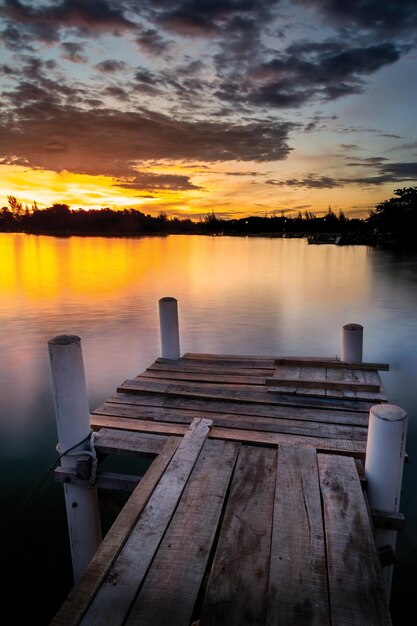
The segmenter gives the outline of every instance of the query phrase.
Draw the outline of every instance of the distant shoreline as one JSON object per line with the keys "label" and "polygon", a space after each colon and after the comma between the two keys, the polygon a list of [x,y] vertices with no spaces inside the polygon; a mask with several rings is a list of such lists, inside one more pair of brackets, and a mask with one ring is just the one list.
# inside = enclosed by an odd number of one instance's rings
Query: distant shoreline
{"label": "distant shoreline", "polygon": [[340,246],[353,245],[363,245],[375,248],[386,248],[410,250],[417,250],[417,239],[407,239],[386,234],[369,235],[362,233],[297,232],[218,232],[214,233],[208,232],[139,232],[116,232],[94,231],[90,232],[84,231],[58,230],[30,231],[14,229],[12,230],[0,230],[4,234],[19,234],[39,236],[49,236],[57,238],[85,237],[138,239],[148,237],[165,237],[179,235],[185,236],[189,235],[219,237],[237,237],[289,239],[306,239],[309,245],[336,245]]}

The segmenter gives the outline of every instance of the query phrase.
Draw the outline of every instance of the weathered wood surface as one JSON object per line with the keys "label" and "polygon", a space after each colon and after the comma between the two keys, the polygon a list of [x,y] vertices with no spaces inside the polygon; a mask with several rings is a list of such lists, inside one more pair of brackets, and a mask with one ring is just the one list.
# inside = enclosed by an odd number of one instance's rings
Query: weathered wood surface
{"label": "weathered wood surface", "polygon": [[338,359],[317,357],[299,357],[295,356],[293,357],[280,357],[274,360],[276,365],[297,365],[301,366],[326,367],[348,369],[356,369],[388,371],[389,369],[389,364],[379,363],[365,363],[356,364],[346,363]]}
{"label": "weathered wood surface", "polygon": [[173,395],[163,396],[144,394],[117,393],[95,409],[94,414],[122,415],[126,417],[154,417],[153,410],[163,411],[168,415],[173,411],[180,411],[185,414],[195,412],[202,416],[205,414],[211,420],[213,415],[226,414],[247,416],[256,421],[257,417],[277,418],[286,418],[292,421],[312,421],[348,425],[363,426],[367,427],[369,416],[369,411],[345,411],[341,409],[337,411],[313,407],[276,405],[249,403],[242,403],[231,401],[206,398],[206,399],[172,396]]}
{"label": "weathered wood surface", "polygon": [[149,435],[144,436],[139,433],[132,433],[128,434],[124,431],[119,431],[112,429],[108,429],[102,428],[96,436],[94,440],[94,445],[97,452],[105,454],[118,454],[151,456],[157,455],[165,444],[168,438],[161,435]]}
{"label": "weathered wood surface", "polygon": [[[345,454],[360,458],[364,457],[366,450],[366,441],[327,438],[321,437],[309,437],[295,434],[273,433],[257,430],[252,431],[232,428],[225,428],[213,426],[210,432],[210,438],[264,445],[269,446],[276,446],[282,444],[292,444],[313,447],[319,450],[328,451],[332,450],[341,454]],[[90,420],[92,428],[99,428],[103,427],[121,429],[145,433],[151,433],[160,432],[167,435],[182,436],[187,432],[188,424],[179,424],[165,423],[146,420],[141,420],[92,414]]]}
{"label": "weathered wood surface", "polygon": [[102,626],[104,614],[106,626],[118,626],[122,624],[153,559],[183,492],[188,479],[208,435],[211,424],[208,420],[196,420],[184,436],[171,461],[149,499],[138,522],[132,531],[119,555],[116,563],[111,568],[92,602],[90,609],[81,622],[83,626]]}
{"label": "weathered wood surface", "polygon": [[380,626],[389,626],[391,622],[384,594],[381,570],[369,521],[369,517],[354,459],[330,455],[318,455],[318,462],[326,532],[330,608],[333,626],[373,624]]}
{"label": "weathered wood surface", "polygon": [[[200,621],[200,626],[315,624],[384,626],[391,623],[383,594],[379,558],[373,541],[371,524],[401,524],[401,520],[388,519],[379,511],[371,515],[364,497],[355,459],[365,459],[369,407],[386,399],[378,372],[385,364],[343,364],[337,359],[188,354],[177,360],[158,359],[143,374],[122,384],[114,395],[91,414],[91,426],[99,431],[95,446],[100,453],[143,454],[155,458],[120,515],[83,578],[55,618],[54,625],[112,626],[134,624],[189,626],[192,621]],[[266,384],[272,379],[275,385],[277,371],[282,378],[279,388]]]}
{"label": "weathered wood surface", "polygon": [[223,624],[230,626],[257,626],[265,623],[268,598],[268,568],[271,546],[271,532],[275,483],[277,451],[244,446],[241,450],[231,486],[223,523],[205,595],[200,626],[216,626]]}
{"label": "weathered wood surface", "polygon": [[131,626],[138,624],[145,626],[180,626],[190,623],[197,597],[207,565],[223,505],[239,448],[238,444],[229,443],[222,441],[211,441],[206,444],[197,462],[173,519],[161,544],[143,585],[131,608],[125,624]]}
{"label": "weathered wood surface", "polygon": [[195,421],[179,446],[178,439],[169,440],[151,466],[104,540],[94,560],[53,621],[53,626],[115,624],[162,626],[188,626],[195,620],[204,626],[340,625],[388,626],[391,622],[387,605],[384,599],[378,553],[373,541],[371,523],[354,459],[333,454],[317,454],[314,449],[289,444],[268,448],[208,439],[209,422]]}
{"label": "weathered wood surface", "polygon": [[[99,489],[108,489],[122,491],[132,492],[140,481],[142,477],[133,475],[111,472],[98,472],[94,485]],[[88,478],[82,478],[77,474],[77,470],[75,468],[65,467],[59,467],[55,469],[54,474],[55,481],[61,483],[77,485],[88,488],[89,485]]]}
{"label": "weathered wood surface", "polygon": [[357,392],[346,392],[343,399],[335,398],[333,404],[327,394],[325,398],[296,397],[296,388],[289,388],[280,389],[279,393],[272,393],[275,388],[269,388],[265,385],[242,385],[234,384],[192,383],[187,384],[183,381],[153,381],[139,377],[133,380],[127,380],[116,390],[121,393],[141,393],[170,395],[197,398],[219,399],[244,403],[263,403],[271,405],[293,405],[306,407],[331,408],[335,410],[368,410],[375,402],[370,399],[366,401],[358,401],[354,404],[346,394]]}
{"label": "weathered wood surface", "polygon": [[269,599],[267,621],[268,626],[291,624],[314,626],[323,626],[331,624],[328,608],[327,574],[324,533],[317,466],[317,458],[315,450],[289,446],[279,446],[273,521],[271,557],[268,595]]}
{"label": "weathered wood surface", "polygon": [[168,409],[164,407],[146,407],[128,406],[124,404],[108,403],[95,411],[95,415],[120,416],[134,419],[151,420],[174,423],[189,424],[193,419],[205,417],[212,420],[215,426],[272,432],[290,433],[303,435],[358,440],[367,440],[367,418],[358,420],[355,424],[332,423],[333,421],[326,423],[312,419],[310,421],[311,413],[306,415],[306,420],[275,417],[265,417],[230,413],[226,412],[227,406],[223,407],[223,411],[206,411],[175,409]]}

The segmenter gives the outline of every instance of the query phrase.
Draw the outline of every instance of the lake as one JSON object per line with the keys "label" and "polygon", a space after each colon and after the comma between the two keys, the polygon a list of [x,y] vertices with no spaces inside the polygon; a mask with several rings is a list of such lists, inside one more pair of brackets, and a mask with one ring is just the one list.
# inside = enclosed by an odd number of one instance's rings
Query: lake
{"label": "lake", "polygon": [[[57,456],[55,448],[57,440],[46,342],[57,334],[75,334],[81,337],[91,410],[112,395],[121,382],[140,373],[160,354],[158,300],[167,295],[178,299],[182,353],[189,351],[237,354],[340,356],[341,328],[352,321],[364,325],[364,361],[389,362],[390,372],[380,372],[390,401],[403,407],[410,416],[407,447],[411,462],[405,466],[401,510],[406,518],[406,528],[399,536],[391,606],[394,625],[403,624],[408,610],[414,613],[414,599],[417,576],[417,432],[415,417],[417,410],[417,254],[373,249],[363,246],[308,245],[305,239],[245,238],[188,236],[133,238],[48,237],[19,234],[0,234],[0,404],[2,552],[2,588],[14,614],[7,624],[47,625],[71,587],[71,571],[62,488],[49,476],[28,504],[19,508],[26,498],[38,485]],[[104,526],[114,518],[110,501],[103,513]],[[17,590],[22,590],[21,601],[11,600]]]}

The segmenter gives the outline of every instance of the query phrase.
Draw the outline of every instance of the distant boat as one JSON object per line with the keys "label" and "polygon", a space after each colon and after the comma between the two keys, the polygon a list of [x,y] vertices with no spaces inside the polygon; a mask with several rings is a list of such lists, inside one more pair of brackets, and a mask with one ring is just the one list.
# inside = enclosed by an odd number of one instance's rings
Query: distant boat
{"label": "distant boat", "polygon": [[339,244],[341,239],[341,235],[332,233],[315,233],[317,234],[310,235],[307,239],[308,244]]}

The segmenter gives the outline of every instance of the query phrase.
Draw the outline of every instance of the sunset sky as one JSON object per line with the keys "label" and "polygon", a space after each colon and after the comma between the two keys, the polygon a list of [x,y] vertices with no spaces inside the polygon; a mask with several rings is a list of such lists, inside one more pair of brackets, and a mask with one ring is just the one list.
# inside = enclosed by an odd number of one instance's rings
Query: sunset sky
{"label": "sunset sky", "polygon": [[63,0],[0,0],[0,33],[2,52],[0,59],[1,110],[0,133],[0,206],[6,205],[8,194],[31,206],[35,200],[40,208],[62,201],[74,208],[134,208],[154,216],[163,210],[170,216],[199,218],[212,211],[224,218],[304,212],[344,211],[351,216],[366,217],[369,209],[401,187],[417,185],[417,2],[413,0]]}

